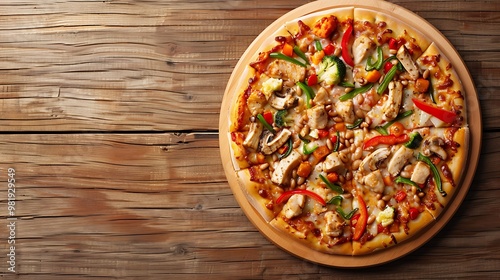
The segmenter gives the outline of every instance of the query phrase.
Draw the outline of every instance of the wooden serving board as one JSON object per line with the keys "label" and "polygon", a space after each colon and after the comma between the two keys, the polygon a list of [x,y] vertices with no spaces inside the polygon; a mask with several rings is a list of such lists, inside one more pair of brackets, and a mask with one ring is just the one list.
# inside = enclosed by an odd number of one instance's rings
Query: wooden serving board
{"label": "wooden serving board", "polygon": [[[453,216],[463,201],[469,189],[478,164],[482,137],[482,127],[480,109],[476,90],[470,75],[463,61],[449,41],[433,26],[425,20],[412,12],[394,4],[378,0],[359,1],[353,0],[339,0],[335,1],[316,1],[297,8],[284,15],[270,25],[255,39],[242,56],[235,68],[228,82],[222,103],[219,124],[220,133],[219,140],[223,165],[227,179],[236,199],[248,218],[264,236],[279,247],[300,258],[320,264],[337,267],[364,267],[377,265],[393,261],[410,253],[424,244],[439,232]],[[467,106],[468,121],[470,129],[470,142],[469,157],[459,189],[449,206],[435,221],[413,238],[395,246],[366,255],[358,256],[350,256],[332,255],[316,251],[300,243],[287,234],[276,230],[267,223],[257,211],[253,208],[239,184],[235,168],[231,159],[229,131],[229,110],[246,81],[247,66],[255,57],[261,47],[266,45],[276,32],[287,22],[311,13],[335,8],[350,7],[371,9],[386,14],[406,23],[413,28],[432,40],[452,63],[454,68],[463,84]]]}

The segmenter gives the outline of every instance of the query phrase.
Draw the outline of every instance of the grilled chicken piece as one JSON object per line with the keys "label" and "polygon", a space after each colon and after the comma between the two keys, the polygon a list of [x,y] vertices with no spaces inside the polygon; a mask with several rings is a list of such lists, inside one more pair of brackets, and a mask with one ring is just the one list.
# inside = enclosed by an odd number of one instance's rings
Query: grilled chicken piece
{"label": "grilled chicken piece", "polygon": [[414,168],[413,172],[411,176],[410,180],[418,184],[423,184],[425,183],[427,178],[430,174],[430,169],[425,163],[418,161]]}
{"label": "grilled chicken piece", "polygon": [[314,104],[320,105],[324,105],[331,101],[329,99],[329,94],[327,90],[325,88],[321,87],[320,87],[317,92],[316,95],[313,100]]}
{"label": "grilled chicken piece", "polygon": [[339,153],[337,152],[331,152],[325,159],[323,163],[323,171],[326,172],[339,172],[343,170],[344,168],[344,164],[339,157]]}
{"label": "grilled chicken piece", "polygon": [[412,58],[406,47],[403,44],[398,50],[396,55],[398,59],[409,74],[412,79],[415,80],[419,77],[420,74],[419,69],[416,63]]}
{"label": "grilled chicken piece", "polygon": [[397,117],[399,110],[401,106],[403,94],[403,84],[399,81],[391,81],[388,86],[389,90],[388,100],[383,104],[382,111],[384,115],[386,121],[390,121]]}
{"label": "grilled chicken piece", "polygon": [[385,185],[382,174],[379,169],[374,171],[365,176],[363,180],[365,185],[369,187],[372,191],[379,194],[383,193]]}
{"label": "grilled chicken piece", "polygon": [[331,211],[327,211],[324,216],[326,223],[324,229],[324,233],[332,237],[336,237],[340,236],[343,232],[343,228],[345,225],[345,223],[338,213]]}
{"label": "grilled chicken piece", "polygon": [[357,64],[361,63],[366,56],[369,50],[373,48],[375,44],[370,38],[365,35],[360,36],[354,40],[352,47],[354,63]]}
{"label": "grilled chicken piece", "polygon": [[307,109],[306,113],[308,118],[308,124],[311,129],[323,129],[327,126],[328,120],[328,115],[323,105],[317,105],[312,108],[308,109]]}
{"label": "grilled chicken piece", "polygon": [[290,177],[292,170],[298,166],[302,160],[302,154],[294,150],[290,155],[280,160],[272,174],[271,181],[279,185],[284,185],[290,183]]}
{"label": "grilled chicken piece", "polygon": [[305,199],[304,195],[299,194],[295,194],[293,195],[292,195],[284,206],[283,209],[285,216],[289,219],[290,219],[301,214],[302,212],[302,208],[304,207],[305,203]]}
{"label": "grilled chicken piece", "polygon": [[267,100],[266,96],[262,92],[255,90],[253,90],[250,94],[247,100],[247,104],[248,108],[253,116],[258,115],[256,114],[262,113],[267,102]]}
{"label": "grilled chicken piece", "polygon": [[243,146],[256,150],[258,149],[259,142],[263,129],[263,125],[258,121],[254,121],[256,122],[251,123],[249,131],[243,143]]}
{"label": "grilled chicken piece", "polygon": [[306,68],[300,66],[284,60],[276,59],[270,63],[267,69],[267,75],[271,77],[278,78],[285,80],[288,80],[294,83],[304,80],[306,73]]}
{"label": "grilled chicken piece", "polygon": [[397,176],[403,167],[410,158],[413,157],[413,150],[408,148],[404,146],[401,146],[394,154],[390,161],[389,160],[388,168],[388,172],[393,176]]}
{"label": "grilled chicken piece", "polygon": [[354,105],[352,100],[349,100],[345,101],[340,101],[336,103],[335,107],[338,114],[346,123],[354,123],[356,119],[356,117],[354,111]]}

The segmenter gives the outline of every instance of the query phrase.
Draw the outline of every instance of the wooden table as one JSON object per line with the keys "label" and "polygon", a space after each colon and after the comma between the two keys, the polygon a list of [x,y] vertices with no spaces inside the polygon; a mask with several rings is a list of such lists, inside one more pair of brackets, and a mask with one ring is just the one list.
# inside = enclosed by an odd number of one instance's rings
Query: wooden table
{"label": "wooden table", "polygon": [[[476,279],[500,277],[500,161],[500,96],[500,4],[496,1],[472,0],[391,1],[415,12],[437,27],[453,44],[465,61],[477,86],[482,111],[484,130],[483,148],[477,173],[466,199],[454,217],[436,237],[412,254],[388,264],[371,268],[349,270],[326,267],[303,261],[283,251],[265,239],[248,220],[234,199],[223,172],[218,145],[218,117],[225,86],[237,61],[249,44],[266,26],[285,13],[310,1],[302,0],[270,1],[169,0],[39,1],[4,0],[0,5],[0,172],[1,190],[0,271],[6,279],[66,279],[111,277],[117,279],[239,279],[320,279],[341,278],[356,279],[447,278],[472,277]],[[12,217],[7,210],[9,168],[15,172],[15,209]],[[15,242],[15,273],[9,271],[10,245],[12,238]]]}

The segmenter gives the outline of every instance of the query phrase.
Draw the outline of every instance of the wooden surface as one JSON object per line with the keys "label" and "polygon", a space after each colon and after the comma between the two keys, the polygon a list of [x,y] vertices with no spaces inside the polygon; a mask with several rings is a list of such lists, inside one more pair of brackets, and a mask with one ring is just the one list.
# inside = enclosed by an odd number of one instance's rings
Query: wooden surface
{"label": "wooden surface", "polygon": [[[354,270],[330,268],[303,261],[279,249],[263,237],[246,218],[236,202],[224,176],[218,145],[218,118],[224,90],[232,70],[245,49],[263,29],[283,14],[310,1],[298,0],[274,1],[165,0],[137,1],[127,0],[83,1],[61,0],[33,1],[5,0],[0,5],[0,182],[4,182],[0,190],[0,276],[4,279],[70,279],[85,278],[146,279],[320,279],[343,278],[349,279],[454,278],[494,279],[500,277],[500,145],[500,99],[498,95],[500,80],[500,5],[499,1],[463,0],[390,1],[415,12],[439,29],[457,49],[468,67],[477,86],[484,126],[483,146],[478,169],[469,193],[455,216],[437,236],[412,254],[383,266]],[[16,273],[8,272],[8,255],[7,168],[16,170]]]}

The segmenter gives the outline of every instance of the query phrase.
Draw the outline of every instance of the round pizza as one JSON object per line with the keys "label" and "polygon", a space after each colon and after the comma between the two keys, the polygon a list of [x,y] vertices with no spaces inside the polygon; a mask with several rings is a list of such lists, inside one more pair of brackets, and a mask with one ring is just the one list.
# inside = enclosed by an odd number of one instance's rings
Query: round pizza
{"label": "round pizza", "polygon": [[270,226],[321,252],[343,255],[362,255],[399,244],[423,231],[437,219],[452,199],[459,186],[468,154],[469,137],[464,90],[452,64],[433,41],[395,18],[370,9],[347,7],[318,12],[288,22],[261,45],[239,79],[240,85],[229,114],[229,139],[232,162],[240,185],[250,203]]}

